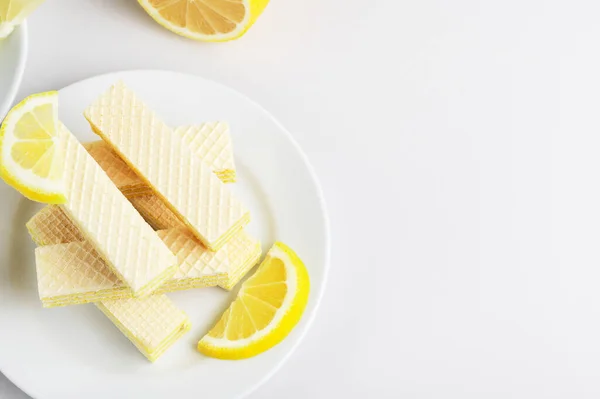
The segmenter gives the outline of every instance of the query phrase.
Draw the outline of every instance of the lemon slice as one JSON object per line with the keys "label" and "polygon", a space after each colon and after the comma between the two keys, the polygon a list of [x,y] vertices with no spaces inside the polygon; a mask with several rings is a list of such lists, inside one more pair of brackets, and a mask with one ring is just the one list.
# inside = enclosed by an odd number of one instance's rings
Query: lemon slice
{"label": "lemon slice", "polygon": [[13,31],[15,27],[22,23],[26,17],[40,5],[45,0],[0,0],[0,39],[7,37]]}
{"label": "lemon slice", "polygon": [[35,201],[55,204],[67,201],[64,194],[62,148],[58,127],[58,92],[48,92],[30,96],[17,105],[9,112],[0,128],[0,177],[28,198]]}
{"label": "lemon slice", "polygon": [[153,19],[161,25],[175,33],[192,39],[206,41],[227,41],[241,37],[253,24],[263,11],[270,0],[137,0],[140,4]]}
{"label": "lemon slice", "polygon": [[308,273],[301,259],[285,244],[278,242],[272,248],[253,276],[243,284],[235,300],[210,332],[199,341],[198,350],[208,356],[223,359],[241,359],[251,357],[266,351],[283,340],[299,321],[307,304],[310,288]]}

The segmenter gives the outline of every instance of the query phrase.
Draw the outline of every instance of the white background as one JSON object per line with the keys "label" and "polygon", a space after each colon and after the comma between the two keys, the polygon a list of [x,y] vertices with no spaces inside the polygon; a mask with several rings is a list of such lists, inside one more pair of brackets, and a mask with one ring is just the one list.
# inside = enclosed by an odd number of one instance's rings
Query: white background
{"label": "white background", "polygon": [[[201,44],[181,38],[157,26],[133,0],[48,0],[30,19],[30,57],[18,99],[30,93],[55,89],[93,75],[124,69],[147,68],[169,69],[196,74],[231,86],[260,103],[292,132],[315,166],[324,188],[332,221],[333,255],[329,285],[319,314],[305,341],[284,368],[251,398],[593,398],[600,396],[600,23],[600,6],[597,1],[521,0],[490,1],[472,0],[273,0],[254,28],[241,40],[226,44]],[[19,399],[26,397],[0,375],[0,398]]]}

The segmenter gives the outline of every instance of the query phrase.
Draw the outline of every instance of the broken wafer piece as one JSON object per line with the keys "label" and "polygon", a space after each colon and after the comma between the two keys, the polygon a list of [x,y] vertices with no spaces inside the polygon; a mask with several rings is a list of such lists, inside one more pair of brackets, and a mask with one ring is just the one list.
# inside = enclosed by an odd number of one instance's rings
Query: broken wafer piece
{"label": "broken wafer piece", "polygon": [[[236,173],[231,139],[228,124],[224,122],[210,122],[197,125],[176,128],[174,132],[181,137],[194,154],[210,166],[212,171],[225,183],[233,183],[236,179]],[[95,159],[125,196],[129,198],[142,195],[151,195],[153,191],[112,149],[108,144],[102,141],[83,144],[90,154]]]}
{"label": "broken wafer piece", "polygon": [[64,139],[64,178],[67,202],[61,206],[65,214],[105,260],[107,265],[119,279],[130,288],[134,296],[148,295],[173,275],[176,269],[176,259],[153,230],[144,220],[74,136],[63,125],[59,124],[60,133]]}
{"label": "broken wafer piece", "polygon": [[157,194],[207,248],[214,251],[223,246],[232,236],[249,222],[250,213],[219,179],[212,172],[209,165],[198,159],[187,146],[182,138],[161,121],[152,110],[140,100],[122,82],[118,82],[86,109],[84,114],[94,131],[102,137],[119,155]]}
{"label": "broken wafer piece", "polygon": [[[36,261],[39,295],[44,307],[51,307],[72,305],[131,297],[131,293],[110,271],[103,260],[88,242],[82,241],[45,246],[36,248]],[[156,290],[155,294],[188,289],[216,286],[228,287],[238,281],[241,272],[250,268],[256,264],[261,254],[261,246],[259,242],[244,231],[239,233],[217,252],[208,251],[186,228],[180,228],[157,232],[165,244],[176,255],[178,268],[175,275]],[[45,237],[46,242],[52,242],[51,232],[56,225],[67,226],[71,223],[58,207],[48,207],[55,210],[56,217],[52,218],[53,226],[35,223],[43,219],[32,218],[28,226],[34,240],[39,243],[40,237]],[[62,240],[62,236],[57,236],[57,241]]]}
{"label": "broken wafer piece", "polygon": [[99,302],[95,304],[142,353],[153,363],[192,327],[188,316],[174,305],[172,301],[164,295],[155,295],[147,298],[139,299],[138,298]]}

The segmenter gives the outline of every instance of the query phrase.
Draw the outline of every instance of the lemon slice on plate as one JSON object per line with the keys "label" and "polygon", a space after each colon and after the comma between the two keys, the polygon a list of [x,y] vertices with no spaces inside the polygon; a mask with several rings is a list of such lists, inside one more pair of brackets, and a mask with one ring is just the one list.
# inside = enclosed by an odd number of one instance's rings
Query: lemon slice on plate
{"label": "lemon slice on plate", "polygon": [[192,39],[206,41],[226,41],[239,38],[250,28],[266,7],[270,0],[137,0],[140,4],[153,19],[161,25],[175,33]]}
{"label": "lemon slice on plate", "polygon": [[28,198],[35,201],[47,203],[64,203],[66,199],[64,194],[62,149],[58,126],[58,92],[48,92],[33,95],[25,99],[11,110],[6,117],[0,128],[0,177]]}
{"label": "lemon slice on plate", "polygon": [[306,306],[310,289],[308,273],[301,259],[285,244],[278,242],[273,247],[255,273],[242,286],[235,300],[208,334],[199,341],[198,350],[208,356],[223,359],[240,359],[252,357],[269,349],[283,340],[300,320]]}
{"label": "lemon slice on plate", "polygon": [[0,39],[7,37],[13,31],[15,27],[22,23],[26,17],[40,5],[45,0],[0,0]]}

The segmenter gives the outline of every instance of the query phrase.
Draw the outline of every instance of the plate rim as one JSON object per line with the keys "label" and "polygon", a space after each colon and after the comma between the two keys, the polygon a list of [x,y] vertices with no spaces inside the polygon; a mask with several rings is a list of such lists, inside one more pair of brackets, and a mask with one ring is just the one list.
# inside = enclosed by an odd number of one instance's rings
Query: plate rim
{"label": "plate rim", "polygon": [[7,93],[8,94],[4,102],[0,103],[0,122],[4,119],[15,99],[22,82],[28,57],[29,43],[27,22],[25,21],[16,28],[22,36],[19,46],[20,50],[15,77]]}
{"label": "plate rim", "polygon": [[[295,352],[310,330],[320,309],[328,281],[331,264],[331,223],[323,189],[319,180],[316,170],[305,152],[288,129],[283,126],[271,113],[258,103],[243,93],[231,87],[219,82],[199,75],[166,69],[125,69],[91,76],[71,83],[57,90],[59,92],[95,79],[126,74],[149,73],[167,73],[186,76],[201,79],[216,85],[240,97],[254,105],[268,117],[280,130],[286,136],[305,164],[316,190],[324,223],[325,249],[324,267],[321,288],[315,297],[315,302],[312,312],[306,320],[305,326],[294,343],[281,359],[274,365],[272,369],[253,385],[235,397],[235,399],[242,399],[247,397],[270,380],[285,364]],[[8,373],[0,367],[0,371],[9,381],[26,394],[36,399],[33,393],[23,388],[21,384]],[[27,34],[25,34],[25,42],[27,42]]]}

